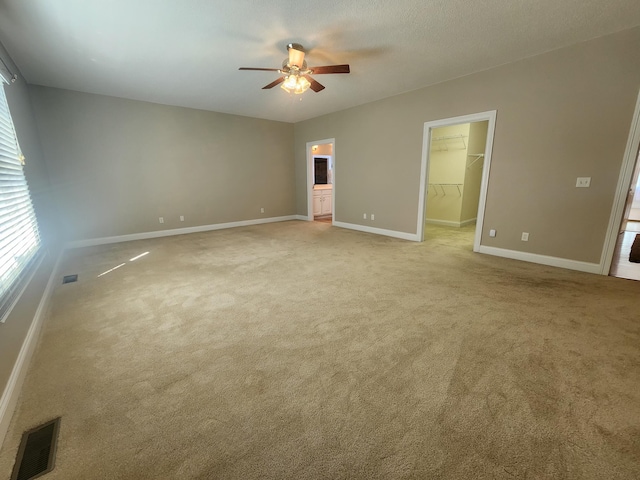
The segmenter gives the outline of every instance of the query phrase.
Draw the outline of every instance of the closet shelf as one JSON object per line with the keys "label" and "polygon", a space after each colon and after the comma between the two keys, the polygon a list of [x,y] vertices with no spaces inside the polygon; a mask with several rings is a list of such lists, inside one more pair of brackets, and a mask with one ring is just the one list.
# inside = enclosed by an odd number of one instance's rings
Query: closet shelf
{"label": "closet shelf", "polygon": [[471,157],[475,157],[473,161],[467,165],[467,168],[469,168],[475,163],[479,160],[484,158],[484,154],[469,154],[466,156]]}
{"label": "closet shelf", "polygon": [[460,197],[462,193],[461,186],[462,188],[464,184],[451,184],[433,183],[429,183],[429,187],[433,187],[433,190],[436,196],[439,196],[437,186],[438,188],[439,186],[442,191],[442,196],[446,196],[446,192],[445,187],[456,187]]}
{"label": "closet shelf", "polygon": [[463,147],[457,147],[460,149],[466,149],[467,145],[465,139],[468,138],[468,135],[459,134],[457,135],[453,135],[432,137],[431,140],[433,142],[444,142],[438,145],[438,151],[449,151],[449,144],[453,144],[455,146],[456,143],[462,142]]}

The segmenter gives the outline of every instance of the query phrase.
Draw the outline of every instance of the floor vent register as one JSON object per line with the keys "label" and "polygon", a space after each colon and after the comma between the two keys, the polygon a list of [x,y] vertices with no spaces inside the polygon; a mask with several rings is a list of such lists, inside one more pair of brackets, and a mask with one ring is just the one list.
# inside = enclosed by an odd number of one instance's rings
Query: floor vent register
{"label": "floor vent register", "polygon": [[11,478],[11,480],[30,480],[38,478],[54,469],[58,433],[60,422],[60,417],[57,418],[24,433],[21,442]]}
{"label": "floor vent register", "polygon": [[78,279],[78,275],[76,274],[72,274],[74,275],[67,275],[63,277],[63,284],[72,283],[77,281]]}

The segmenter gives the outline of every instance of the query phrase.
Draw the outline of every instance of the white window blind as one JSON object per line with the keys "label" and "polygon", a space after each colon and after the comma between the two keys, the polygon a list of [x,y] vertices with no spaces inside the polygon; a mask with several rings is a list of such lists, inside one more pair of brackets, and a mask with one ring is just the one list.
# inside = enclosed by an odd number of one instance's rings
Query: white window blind
{"label": "white window blind", "polygon": [[23,160],[2,83],[0,80],[0,322],[4,320],[22,291],[31,268],[39,258],[40,240],[37,223],[23,168]]}

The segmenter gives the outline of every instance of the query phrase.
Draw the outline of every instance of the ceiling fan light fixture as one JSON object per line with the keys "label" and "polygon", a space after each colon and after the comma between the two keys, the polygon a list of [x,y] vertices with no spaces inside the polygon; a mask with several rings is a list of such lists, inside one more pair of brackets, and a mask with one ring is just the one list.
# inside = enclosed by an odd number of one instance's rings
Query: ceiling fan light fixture
{"label": "ceiling fan light fixture", "polygon": [[295,74],[289,74],[286,78],[281,84],[281,88],[289,93],[300,94],[304,93],[310,86],[310,82],[306,78],[299,76]]}
{"label": "ceiling fan light fixture", "polygon": [[310,89],[317,93],[326,88],[310,75],[319,74],[327,74],[350,73],[350,68],[348,64],[338,65],[332,65],[308,68],[305,58],[305,51],[302,45],[296,43],[292,43],[287,45],[289,55],[282,63],[282,67],[278,69],[266,68],[240,67],[239,70],[276,71],[283,76],[261,88],[264,90],[273,88],[278,85],[288,93],[301,94]]}
{"label": "ceiling fan light fixture", "polygon": [[296,89],[297,83],[297,76],[293,74],[289,74],[285,79],[281,86],[282,89],[290,93],[292,91]]}
{"label": "ceiling fan light fixture", "polygon": [[301,94],[305,92],[310,86],[310,82],[304,77],[298,77],[297,84],[294,93],[297,94]]}

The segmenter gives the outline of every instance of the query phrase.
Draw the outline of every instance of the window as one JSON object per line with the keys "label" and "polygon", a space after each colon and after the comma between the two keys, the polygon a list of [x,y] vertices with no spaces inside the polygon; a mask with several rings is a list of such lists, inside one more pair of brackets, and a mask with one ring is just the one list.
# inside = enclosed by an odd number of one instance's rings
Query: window
{"label": "window", "polygon": [[28,275],[40,260],[40,238],[36,219],[23,168],[24,160],[20,150],[1,79],[0,80],[0,321],[3,322],[22,292],[28,281]]}

